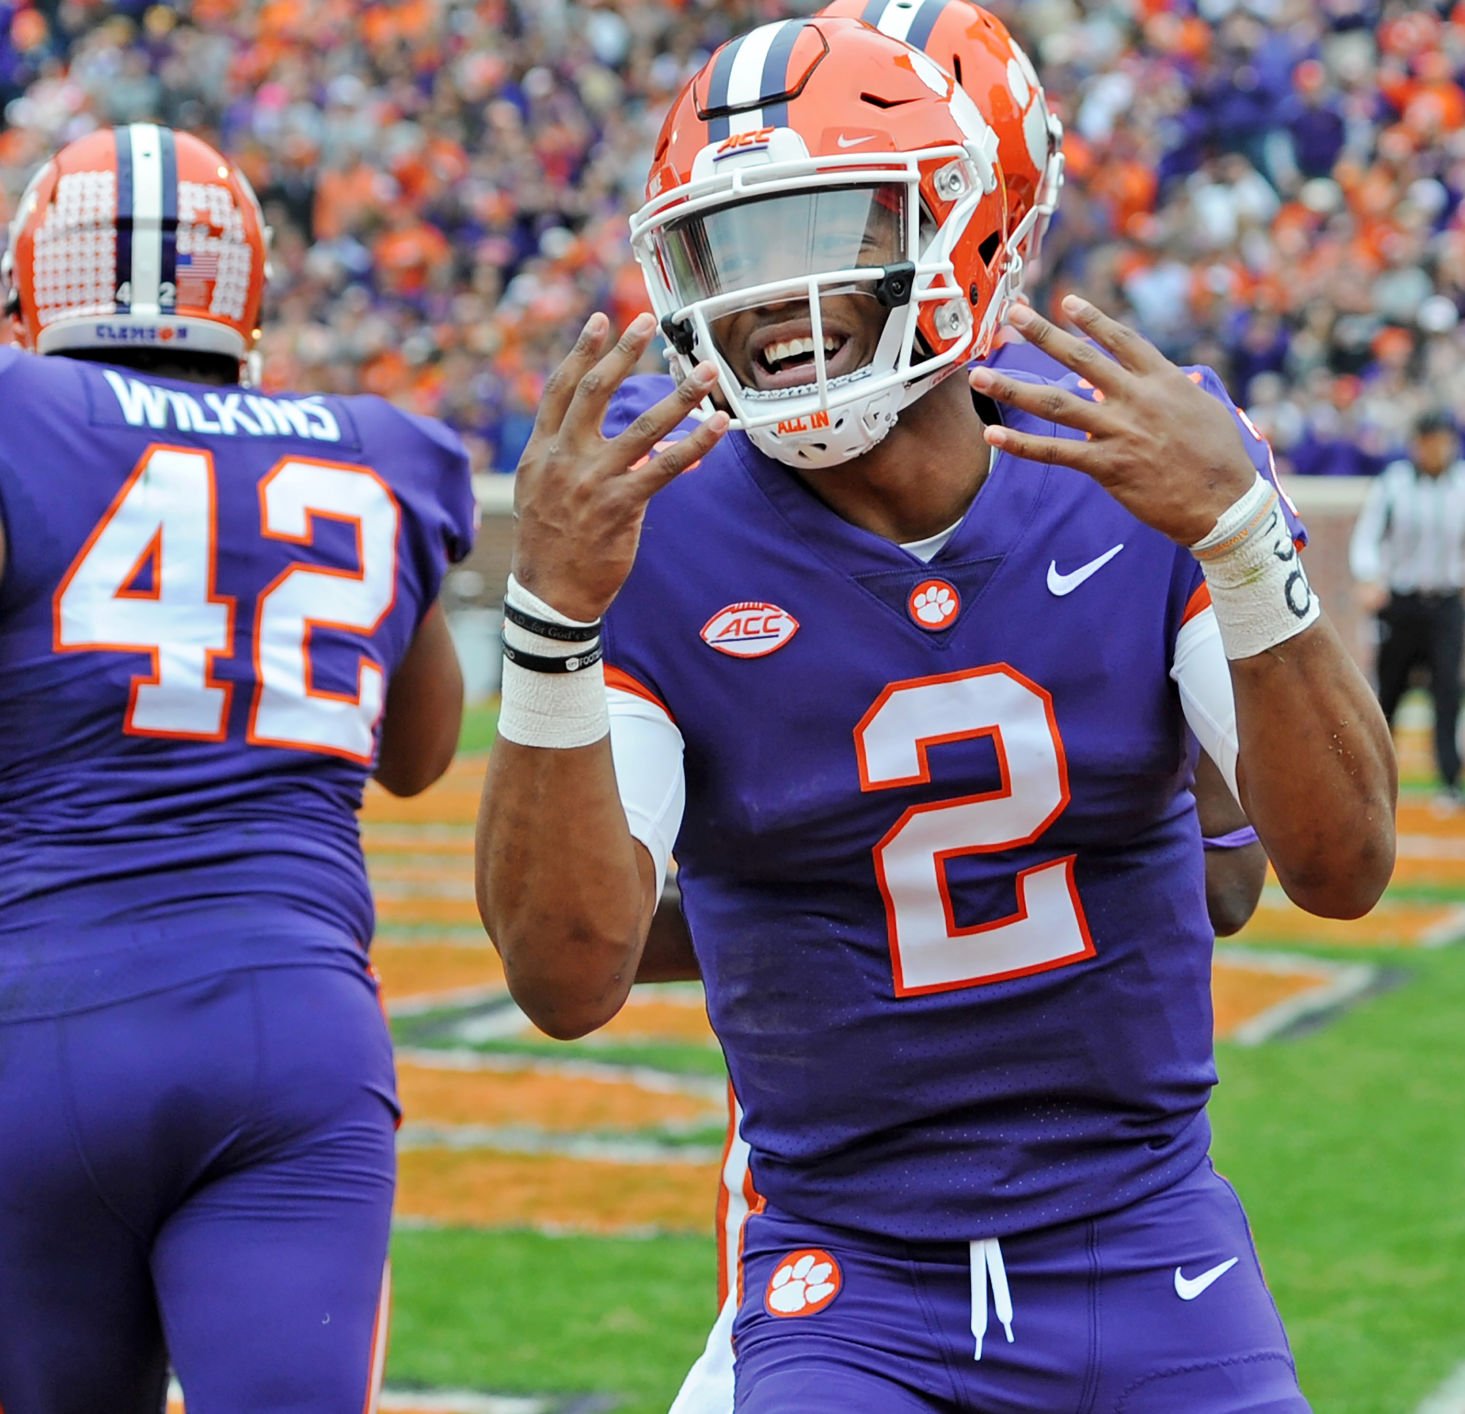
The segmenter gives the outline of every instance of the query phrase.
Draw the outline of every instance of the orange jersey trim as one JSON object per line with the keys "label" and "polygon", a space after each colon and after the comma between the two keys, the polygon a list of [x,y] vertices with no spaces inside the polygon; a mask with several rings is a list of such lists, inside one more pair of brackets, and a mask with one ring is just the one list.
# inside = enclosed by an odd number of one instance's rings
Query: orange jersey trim
{"label": "orange jersey trim", "polygon": [[1187,604],[1183,613],[1181,623],[1182,627],[1192,619],[1211,606],[1212,601],[1208,585],[1203,582],[1196,589]]}
{"label": "orange jersey trim", "polygon": [[629,693],[653,704],[659,708],[675,723],[675,717],[657,694],[623,670],[607,664],[604,670],[605,683],[608,688],[613,688]]}

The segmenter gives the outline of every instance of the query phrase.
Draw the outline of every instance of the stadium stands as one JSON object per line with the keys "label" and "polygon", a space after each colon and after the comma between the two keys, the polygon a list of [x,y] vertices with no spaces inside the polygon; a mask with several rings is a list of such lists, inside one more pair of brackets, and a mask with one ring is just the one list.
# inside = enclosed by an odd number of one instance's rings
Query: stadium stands
{"label": "stadium stands", "polygon": [[[453,422],[470,441],[479,470],[511,470],[527,435],[542,381],[592,307],[627,320],[645,301],[624,233],[660,114],[678,85],[725,36],[781,14],[811,12],[808,0],[510,0],[286,3],[282,0],[162,4],[0,0],[0,214],[7,217],[41,154],[92,126],[152,117],[195,130],[237,156],[261,193],[275,231],[275,320],[264,343],[267,386],[372,390]],[[1038,299],[1072,287],[1143,326],[1172,356],[1215,364],[1275,445],[1284,468],[1304,474],[1368,474],[1380,468],[1423,403],[1442,402],[1465,421],[1465,6],[1346,0],[991,0],[1036,58],[1068,131],[1069,186],[1047,246]]]}

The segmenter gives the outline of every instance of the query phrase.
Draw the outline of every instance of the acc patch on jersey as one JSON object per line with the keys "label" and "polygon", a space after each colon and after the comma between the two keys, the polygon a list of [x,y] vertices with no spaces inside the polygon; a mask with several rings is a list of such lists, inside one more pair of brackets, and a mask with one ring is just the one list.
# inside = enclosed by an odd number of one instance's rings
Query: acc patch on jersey
{"label": "acc patch on jersey", "polygon": [[738,658],[754,658],[768,655],[787,644],[799,629],[799,623],[791,614],[774,604],[761,601],[749,601],[728,605],[710,618],[701,631],[702,640],[718,651]]}
{"label": "acc patch on jersey", "polygon": [[842,1274],[835,1257],[821,1249],[802,1249],[787,1255],[778,1263],[769,1280],[765,1294],[765,1307],[771,1315],[784,1318],[807,1316],[822,1310],[834,1300],[842,1288]]}

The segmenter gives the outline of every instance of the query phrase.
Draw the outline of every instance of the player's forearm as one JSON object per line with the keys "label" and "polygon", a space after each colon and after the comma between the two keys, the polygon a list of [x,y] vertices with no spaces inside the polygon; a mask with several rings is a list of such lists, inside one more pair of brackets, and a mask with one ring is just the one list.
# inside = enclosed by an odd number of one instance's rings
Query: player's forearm
{"label": "player's forearm", "polygon": [[636,974],[636,983],[700,981],[701,975],[680,903],[680,891],[674,877],[669,877],[655,911]]}
{"label": "player's forearm", "polygon": [[1397,770],[1391,739],[1373,694],[1324,616],[1304,632],[1264,652],[1231,661],[1239,740],[1238,779],[1243,803],[1289,896],[1306,910],[1323,916],[1356,917],[1370,910],[1386,887],[1393,869]]}
{"label": "player's forearm", "polygon": [[477,827],[475,877],[480,917],[502,957],[511,995],[535,1024],[553,1037],[569,1040],[602,1026],[620,1009],[635,976],[654,903],[654,868],[630,834],[617,790],[608,739],[565,751],[526,747],[500,738],[491,755]]}
{"label": "player's forearm", "polygon": [[374,777],[387,789],[398,796],[416,795],[439,779],[453,761],[461,728],[465,688],[456,652],[441,606],[435,603],[424,617],[403,660],[390,681],[380,731],[380,743]]}
{"label": "player's forearm", "polygon": [[1239,931],[1250,919],[1256,908],[1265,876],[1266,856],[1259,843],[1241,848],[1220,852],[1206,852],[1206,909],[1216,937],[1228,937]]}

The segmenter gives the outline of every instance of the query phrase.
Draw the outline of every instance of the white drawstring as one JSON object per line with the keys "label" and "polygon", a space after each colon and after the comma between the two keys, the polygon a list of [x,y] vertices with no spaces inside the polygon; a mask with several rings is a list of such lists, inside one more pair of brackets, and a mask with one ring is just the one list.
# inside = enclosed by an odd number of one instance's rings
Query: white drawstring
{"label": "white drawstring", "polygon": [[1013,1306],[999,1241],[996,1237],[970,1242],[971,1306],[971,1328],[975,1341],[974,1360],[980,1361],[988,1323],[988,1303],[989,1281],[993,1307],[1009,1343],[1013,1342]]}

